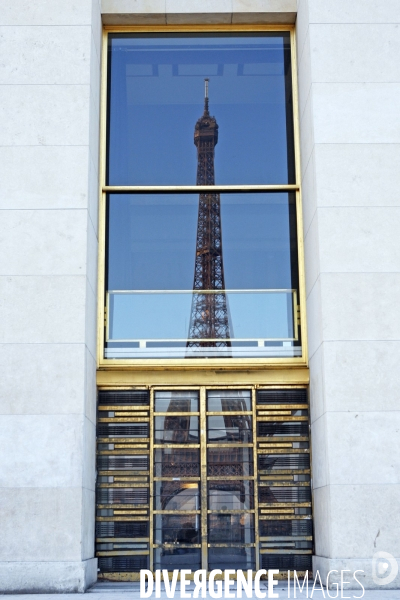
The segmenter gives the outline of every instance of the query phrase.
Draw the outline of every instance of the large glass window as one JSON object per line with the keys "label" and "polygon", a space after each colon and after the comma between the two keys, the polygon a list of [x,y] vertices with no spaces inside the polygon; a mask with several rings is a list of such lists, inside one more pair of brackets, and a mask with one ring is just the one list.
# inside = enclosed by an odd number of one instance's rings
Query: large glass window
{"label": "large glass window", "polygon": [[108,49],[108,100],[105,202],[105,304],[104,359],[179,358],[290,358],[302,356],[299,316],[300,301],[297,210],[299,202],[295,163],[290,32],[188,34],[110,34]]}
{"label": "large glass window", "polygon": [[215,170],[217,184],[286,184],[295,182],[294,164],[290,37],[289,32],[271,33],[246,34],[109,34],[109,125],[107,179],[108,185],[194,185],[196,176],[197,158],[193,146],[193,129],[204,108],[204,78],[210,78],[209,110],[219,125],[218,150],[215,154]]}

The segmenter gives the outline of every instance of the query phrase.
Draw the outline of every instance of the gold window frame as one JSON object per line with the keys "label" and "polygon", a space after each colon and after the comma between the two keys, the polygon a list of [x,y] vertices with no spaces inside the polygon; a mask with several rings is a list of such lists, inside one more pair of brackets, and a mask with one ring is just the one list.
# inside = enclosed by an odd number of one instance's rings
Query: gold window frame
{"label": "gold window frame", "polygon": [[[100,159],[98,296],[97,357],[97,366],[100,371],[121,371],[119,377],[98,377],[98,384],[103,385],[140,384],[149,383],[147,371],[162,371],[164,384],[179,382],[168,378],[167,373],[175,371],[197,371],[196,383],[201,383],[201,373],[218,370],[231,375],[228,379],[237,381],[234,371],[246,369],[253,382],[250,372],[263,369],[265,382],[265,367],[273,368],[271,383],[277,384],[277,379],[282,383],[308,383],[308,373],[305,373],[308,362],[305,279],[301,184],[300,141],[299,130],[296,36],[294,25],[174,25],[152,26],[103,26],[100,128]],[[296,183],[291,185],[234,185],[212,186],[212,191],[221,192],[235,190],[295,192],[296,203],[300,310],[296,309],[297,325],[301,328],[302,344],[302,356],[285,358],[159,358],[124,359],[114,358],[104,358],[104,343],[106,319],[105,265],[106,215],[106,194],[112,192],[133,192],[182,191],[199,193],[199,186],[106,186],[107,87],[108,57],[108,33],[166,33],[258,32],[276,31],[290,32],[293,106],[295,169]],[[282,372],[284,367],[293,371],[292,376],[287,373],[285,377]],[[244,381],[250,383],[249,377],[238,377]],[[207,190],[209,186],[201,186],[201,190]],[[139,377],[132,376],[134,371],[138,372]],[[191,378],[192,385],[196,382]]]}

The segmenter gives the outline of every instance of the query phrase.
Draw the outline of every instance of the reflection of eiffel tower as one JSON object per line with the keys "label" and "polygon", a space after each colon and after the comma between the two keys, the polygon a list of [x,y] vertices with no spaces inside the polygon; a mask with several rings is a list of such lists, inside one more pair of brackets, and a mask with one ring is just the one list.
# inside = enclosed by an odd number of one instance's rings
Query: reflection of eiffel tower
{"label": "reflection of eiffel tower", "polygon": [[[220,195],[216,193],[200,193],[199,198],[196,253],[193,292],[190,323],[187,347],[231,347],[229,315],[225,291],[222,245],[221,219],[220,208]],[[208,79],[205,79],[205,98],[204,113],[196,123],[194,137],[194,142],[197,147],[198,164],[197,169],[197,185],[215,185],[214,168],[214,150],[218,140],[218,125],[215,118],[209,115],[208,96]]]}

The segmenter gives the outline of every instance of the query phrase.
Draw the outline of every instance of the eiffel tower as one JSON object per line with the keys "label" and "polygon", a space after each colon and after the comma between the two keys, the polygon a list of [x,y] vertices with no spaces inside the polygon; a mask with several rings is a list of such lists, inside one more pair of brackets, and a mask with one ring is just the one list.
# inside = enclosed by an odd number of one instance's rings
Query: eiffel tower
{"label": "eiffel tower", "polygon": [[[223,259],[220,202],[220,193],[200,193],[199,200],[196,249],[193,291],[190,322],[187,347],[197,348],[202,347],[231,347],[231,332],[229,312],[225,290]],[[205,93],[204,112],[195,125],[194,142],[197,148],[197,176],[196,185],[215,185],[214,164],[214,158],[215,146],[218,141],[218,125],[215,118],[210,116],[209,109],[208,86],[209,79],[205,79]]]}

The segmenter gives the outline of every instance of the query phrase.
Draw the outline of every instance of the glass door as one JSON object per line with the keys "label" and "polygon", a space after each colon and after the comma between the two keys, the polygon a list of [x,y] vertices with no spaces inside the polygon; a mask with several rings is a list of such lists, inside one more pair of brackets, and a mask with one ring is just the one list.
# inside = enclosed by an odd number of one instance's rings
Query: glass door
{"label": "glass door", "polygon": [[206,392],[207,450],[207,504],[208,570],[219,569],[256,569],[255,556],[255,483],[254,472],[252,395],[251,390],[210,390]]}
{"label": "glass door", "polygon": [[200,482],[200,432],[199,391],[185,390],[173,391],[154,391],[153,440],[154,438],[153,466],[154,470],[153,489],[153,527],[154,569],[166,569],[170,571],[184,568],[194,570],[201,569],[201,511]]}

